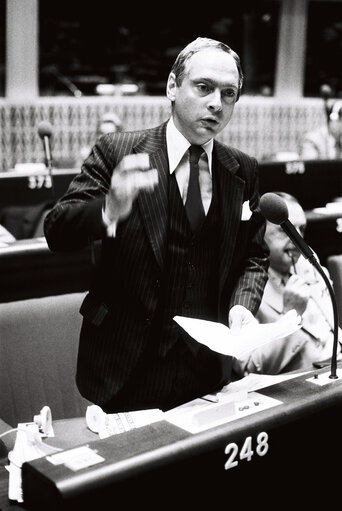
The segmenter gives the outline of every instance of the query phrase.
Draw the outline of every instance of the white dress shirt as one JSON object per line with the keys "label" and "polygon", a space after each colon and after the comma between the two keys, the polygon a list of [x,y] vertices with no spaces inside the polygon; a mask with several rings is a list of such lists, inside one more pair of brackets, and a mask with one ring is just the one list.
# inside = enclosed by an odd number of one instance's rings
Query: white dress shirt
{"label": "white dress shirt", "polygon": [[[169,164],[170,176],[174,171],[184,205],[186,200],[190,173],[190,169],[189,154],[188,150],[191,144],[178,130],[175,126],[171,116],[166,128],[166,135],[167,149]],[[206,143],[202,145],[204,152],[201,156],[199,162],[199,181],[203,205],[205,214],[208,212],[212,197],[212,160],[213,138]],[[104,223],[107,227],[107,235],[110,237],[115,237],[117,222],[110,222],[103,209],[102,215]]]}
{"label": "white dress shirt", "polygon": [[[175,126],[172,118],[169,119],[166,130],[166,136],[169,165],[170,174],[175,173],[180,193],[184,204],[186,200],[190,173],[190,169],[189,154],[188,150],[191,145],[187,139],[179,132]],[[212,160],[213,138],[201,146],[205,152],[201,156],[199,162],[199,180],[202,200],[205,213],[206,215],[210,206],[212,195]]]}

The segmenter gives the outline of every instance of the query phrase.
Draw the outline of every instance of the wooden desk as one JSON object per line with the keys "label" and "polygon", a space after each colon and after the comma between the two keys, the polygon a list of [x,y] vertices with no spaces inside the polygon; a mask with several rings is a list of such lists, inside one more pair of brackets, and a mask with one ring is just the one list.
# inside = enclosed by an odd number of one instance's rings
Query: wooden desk
{"label": "wooden desk", "polygon": [[[45,241],[33,239],[34,240],[21,240],[8,247],[0,250],[0,302],[82,291],[87,290],[92,277],[93,259],[99,249],[99,243],[94,248],[94,253],[91,248],[67,254],[52,254],[47,247]],[[307,242],[319,256],[322,265],[326,265],[327,256],[342,253],[342,215],[335,213],[324,215],[313,212],[311,208],[324,205],[335,198],[342,195],[342,160],[318,161],[319,160],[300,162],[264,162],[259,165],[261,194],[276,190],[282,190],[293,194],[298,198],[305,209],[308,223],[305,238]],[[0,173],[0,208],[11,205],[37,205],[53,198],[50,177],[44,172],[26,172],[22,173],[15,171]],[[73,178],[77,175],[80,169],[53,169],[54,195],[56,199],[64,194]]]}
{"label": "wooden desk", "polygon": [[318,255],[322,265],[326,266],[328,256],[342,253],[342,212],[325,214],[317,213],[314,211],[306,211],[307,226],[305,233],[305,240],[309,245]]}
{"label": "wooden desk", "polygon": [[94,244],[90,247],[79,251],[67,253],[54,253],[49,250],[45,238],[35,238],[28,240],[20,240],[4,248],[0,248],[0,303],[39,297],[69,293],[86,291],[89,287],[93,273],[96,255],[99,245]]}
{"label": "wooden desk", "polygon": [[[152,509],[162,509],[172,507],[179,509],[208,509],[236,506],[244,510],[256,505],[262,509],[293,508],[317,509],[319,504],[329,505],[339,499],[340,473],[338,466],[342,449],[340,439],[342,420],[342,379],[333,380],[321,387],[305,380],[316,373],[312,372],[264,389],[258,392],[281,401],[279,405],[195,434],[163,421],[102,440],[87,441],[87,445],[105,458],[104,462],[75,472],[49,463],[44,457],[23,465],[23,476],[30,499],[34,500],[34,495],[39,495],[43,505],[25,503],[24,508],[53,510],[58,498],[57,493],[51,502],[52,486],[58,485],[65,499],[64,506],[59,500],[56,509],[84,509],[88,506],[98,509],[108,508],[108,503],[122,503],[130,509],[134,505],[145,505]],[[227,469],[231,443],[237,445],[236,466]],[[249,461],[244,457],[242,448],[248,439],[253,451]],[[259,455],[265,448],[257,439],[259,434],[267,434],[267,452]],[[3,511],[16,510],[6,502],[6,496],[2,494],[0,505]],[[330,373],[330,368],[317,370],[316,374]]]}
{"label": "wooden desk", "polygon": [[47,168],[42,171],[29,170],[25,172],[16,171],[0,172],[0,207],[11,205],[30,205],[42,203],[45,201],[61,197],[66,191],[72,179],[79,173],[79,169],[52,169],[53,189],[52,188],[51,178],[48,173]]}
{"label": "wooden desk", "polygon": [[[87,291],[93,275],[94,265],[99,256],[101,248],[100,242],[96,242],[90,247],[79,251],[67,253],[51,253],[44,238],[33,238],[33,239],[17,241],[5,248],[0,248],[0,303],[31,298],[68,293]],[[319,256],[322,265],[326,265],[326,260],[329,255],[342,253],[342,218],[340,214],[334,213],[327,215],[318,214],[307,210],[307,227],[305,237],[307,242]]]}

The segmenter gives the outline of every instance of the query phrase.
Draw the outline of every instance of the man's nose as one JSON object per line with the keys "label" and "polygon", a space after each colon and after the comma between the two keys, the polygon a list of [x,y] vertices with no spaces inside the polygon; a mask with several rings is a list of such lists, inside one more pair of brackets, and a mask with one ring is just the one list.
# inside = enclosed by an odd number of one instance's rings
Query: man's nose
{"label": "man's nose", "polygon": [[211,93],[209,100],[209,108],[216,111],[221,111],[222,109],[222,103],[221,92],[218,90],[216,90]]}

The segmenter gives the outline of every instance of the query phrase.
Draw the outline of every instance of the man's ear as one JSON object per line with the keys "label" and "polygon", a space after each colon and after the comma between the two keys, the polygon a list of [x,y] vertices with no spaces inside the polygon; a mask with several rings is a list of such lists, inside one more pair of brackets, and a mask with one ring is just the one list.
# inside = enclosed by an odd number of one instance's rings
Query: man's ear
{"label": "man's ear", "polygon": [[167,83],[166,92],[167,97],[172,103],[175,99],[176,89],[176,86],[177,88],[175,75],[172,71],[169,75]]}

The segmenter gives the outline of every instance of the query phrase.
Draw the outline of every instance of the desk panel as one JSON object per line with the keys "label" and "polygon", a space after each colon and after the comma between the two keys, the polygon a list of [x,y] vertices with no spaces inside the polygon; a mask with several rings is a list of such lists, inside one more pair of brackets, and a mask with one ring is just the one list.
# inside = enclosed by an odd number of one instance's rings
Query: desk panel
{"label": "desk panel", "polygon": [[86,291],[89,287],[98,255],[100,250],[100,245],[95,243],[91,246],[79,251],[67,253],[55,253],[50,251],[44,238],[37,238],[30,240],[20,240],[5,248],[0,248],[0,303],[39,297]]}
{"label": "desk panel", "polygon": [[[39,245],[33,246],[36,240],[20,240],[8,248],[0,249],[0,277],[2,284],[0,291],[0,302],[87,290],[92,277],[93,262],[99,251],[99,245],[78,252],[65,254],[52,254],[44,242],[38,241]],[[323,215],[314,213],[310,208],[324,205],[329,201],[342,195],[342,160],[330,161],[280,162],[261,163],[259,167],[260,173],[260,189],[262,194],[269,191],[282,190],[293,194],[298,197],[305,208],[308,223],[305,238],[308,243],[318,255],[322,264],[326,265],[327,256],[342,253],[342,217],[338,214]],[[8,205],[38,205],[52,198],[51,184],[46,173],[21,174],[17,172],[0,173],[0,209]],[[70,182],[79,171],[78,169],[53,169],[55,198],[60,197],[66,190]]]}
{"label": "desk panel", "polygon": [[[83,291],[88,289],[91,281],[96,263],[100,257],[101,243],[96,241],[92,246],[80,251],[65,253],[54,253],[50,251],[44,238],[36,238],[28,240],[20,240],[4,248],[0,248],[0,279],[2,284],[0,288],[0,303],[16,300]],[[329,255],[342,253],[342,219],[339,214],[324,215],[311,212],[306,212],[308,224],[305,238],[307,242],[319,256],[322,265],[326,265],[326,260]]]}
{"label": "desk panel", "polygon": [[38,204],[61,197],[66,191],[71,181],[79,171],[78,169],[52,169],[53,189],[51,179],[47,171],[41,172],[27,172],[25,173],[14,171],[0,173],[0,208],[10,205],[25,206]]}
{"label": "desk panel", "polygon": [[[83,509],[87,505],[93,505],[101,509],[114,500],[128,505],[146,505],[153,509],[163,509],[165,504],[175,506],[181,509],[188,504],[193,509],[202,509],[206,506],[238,506],[243,509],[257,504],[269,510],[292,505],[305,505],[307,510],[323,502],[327,505],[335,501],[340,475],[335,466],[342,452],[340,444],[340,432],[342,424],[342,379],[334,380],[321,387],[305,380],[313,373],[258,391],[283,402],[279,405],[193,435],[183,429],[163,421],[102,440],[91,441],[86,444],[106,460],[101,464],[74,472],[61,465],[53,466],[45,457],[25,464],[23,468],[24,493],[26,497],[25,508],[31,509]],[[227,446],[232,443],[237,445],[236,466],[226,470],[229,454]],[[258,435],[267,434],[267,452],[262,455],[257,452],[264,449],[258,441]],[[241,454],[248,438],[253,451],[249,461]],[[317,370],[316,374],[327,373],[326,369]]]}
{"label": "desk panel", "polygon": [[321,264],[326,265],[327,258],[331,255],[339,254],[342,253],[342,213],[320,214],[312,211],[306,211],[307,227],[305,233],[305,240],[309,245],[319,256]]}
{"label": "desk panel", "polygon": [[305,210],[310,210],[317,207],[323,207],[328,203],[339,197],[342,197],[342,159],[332,160],[317,160],[281,161],[259,162],[260,193],[263,194],[267,192],[283,191],[294,195],[299,201]]}

